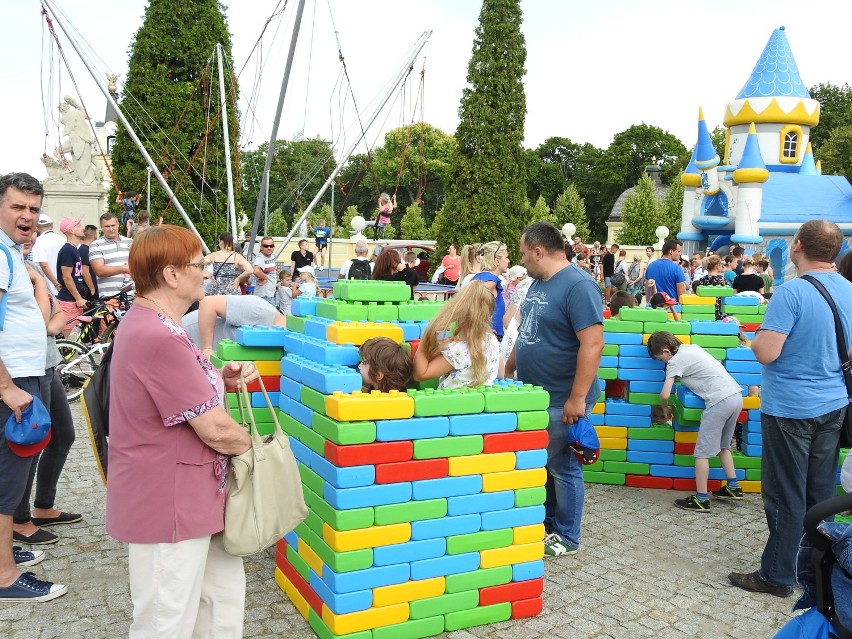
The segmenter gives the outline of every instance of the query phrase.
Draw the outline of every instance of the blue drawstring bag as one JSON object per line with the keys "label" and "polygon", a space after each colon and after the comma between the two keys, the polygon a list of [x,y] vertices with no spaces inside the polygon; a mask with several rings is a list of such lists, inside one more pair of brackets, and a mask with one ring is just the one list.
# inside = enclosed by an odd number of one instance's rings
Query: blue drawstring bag
{"label": "blue drawstring bag", "polygon": [[827,639],[837,636],[833,627],[829,620],[816,608],[811,608],[804,613],[793,618],[789,621],[774,635],[774,639]]}

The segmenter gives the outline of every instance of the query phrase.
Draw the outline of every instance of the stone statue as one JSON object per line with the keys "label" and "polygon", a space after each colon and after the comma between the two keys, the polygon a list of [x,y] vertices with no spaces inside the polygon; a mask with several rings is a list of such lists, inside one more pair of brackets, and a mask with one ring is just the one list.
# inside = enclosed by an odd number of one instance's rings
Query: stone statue
{"label": "stone statue", "polygon": [[65,139],[62,144],[57,150],[57,155],[64,158],[64,153],[70,153],[73,172],[76,179],[85,184],[92,184],[96,182],[96,168],[93,161],[92,145],[95,141],[94,134],[91,127],[87,121],[89,117],[71,96],[65,96],[64,101],[59,107],[60,111],[60,121],[64,125],[63,132]]}
{"label": "stone statue", "polygon": [[120,74],[107,73],[106,76],[108,84],[108,90],[111,95],[115,98],[117,95],[117,81],[120,76]]}
{"label": "stone statue", "polygon": [[42,162],[45,166],[49,176],[42,182],[49,183],[69,182],[75,179],[72,168],[68,166],[67,161],[63,162],[45,153],[41,157]]}

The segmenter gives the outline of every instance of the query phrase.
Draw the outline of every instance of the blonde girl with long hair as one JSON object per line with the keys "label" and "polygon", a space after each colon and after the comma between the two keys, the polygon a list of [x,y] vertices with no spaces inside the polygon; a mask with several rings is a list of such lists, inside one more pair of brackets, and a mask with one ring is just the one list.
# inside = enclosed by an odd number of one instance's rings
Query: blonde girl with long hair
{"label": "blonde girl with long hair", "polygon": [[460,290],[472,279],[474,275],[480,271],[480,257],[479,253],[481,245],[480,243],[474,243],[462,247],[460,254],[461,259],[459,277],[455,289]]}
{"label": "blonde girl with long hair", "polygon": [[484,282],[472,281],[449,301],[430,322],[424,332],[414,359],[414,381],[420,381],[440,377],[439,388],[452,388],[490,386],[497,377],[499,368],[499,343],[491,327],[491,323],[495,302],[494,293],[487,288]]}

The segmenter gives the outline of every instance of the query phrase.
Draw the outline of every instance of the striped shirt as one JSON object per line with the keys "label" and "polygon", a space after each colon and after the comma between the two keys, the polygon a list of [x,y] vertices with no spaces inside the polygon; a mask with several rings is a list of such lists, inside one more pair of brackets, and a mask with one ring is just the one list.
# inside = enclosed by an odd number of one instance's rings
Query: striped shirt
{"label": "striped shirt", "polygon": [[[105,266],[127,265],[132,239],[119,235],[118,240],[110,240],[104,237],[95,240],[90,246],[89,255],[90,264],[96,260],[103,260]],[[98,293],[102,299],[110,297],[119,293],[125,278],[123,272],[115,275],[105,277],[97,276]]]}

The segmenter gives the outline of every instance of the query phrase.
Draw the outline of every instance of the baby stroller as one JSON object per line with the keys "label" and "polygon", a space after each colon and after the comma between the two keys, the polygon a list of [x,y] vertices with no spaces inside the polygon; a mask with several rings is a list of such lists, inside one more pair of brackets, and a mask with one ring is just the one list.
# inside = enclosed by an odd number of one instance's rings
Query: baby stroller
{"label": "baby stroller", "polygon": [[842,522],[826,522],[824,519],[852,510],[852,492],[822,502],[809,509],[804,518],[805,535],[801,541],[797,569],[798,580],[803,589],[803,594],[794,606],[794,610],[807,609],[805,613],[792,619],[775,635],[776,639],[813,638],[852,639],[852,553],[852,523]]}

